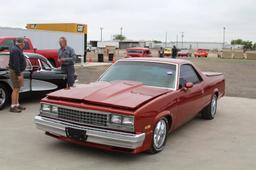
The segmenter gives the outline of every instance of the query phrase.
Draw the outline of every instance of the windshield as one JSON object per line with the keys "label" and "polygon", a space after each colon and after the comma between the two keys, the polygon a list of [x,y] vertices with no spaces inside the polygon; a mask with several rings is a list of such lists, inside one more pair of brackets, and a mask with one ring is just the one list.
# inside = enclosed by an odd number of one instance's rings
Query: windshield
{"label": "windshield", "polygon": [[128,53],[131,54],[142,54],[143,52],[143,50],[128,50]]}
{"label": "windshield", "polygon": [[101,76],[100,81],[105,81],[109,82],[117,80],[125,80],[142,82],[144,85],[160,87],[172,88],[174,89],[175,88],[176,80],[176,65],[170,64],[155,63],[151,62],[133,61],[119,61],[104,73],[102,77]]}

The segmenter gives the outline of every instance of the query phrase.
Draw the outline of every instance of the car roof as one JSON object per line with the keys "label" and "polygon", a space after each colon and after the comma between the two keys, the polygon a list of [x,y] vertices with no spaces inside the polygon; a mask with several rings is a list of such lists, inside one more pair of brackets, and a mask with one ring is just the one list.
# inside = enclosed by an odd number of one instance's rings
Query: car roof
{"label": "car roof", "polygon": [[140,57],[136,57],[132,58],[128,58],[117,60],[120,61],[139,61],[148,62],[163,63],[176,64],[180,65],[185,64],[193,64],[190,61],[181,59],[164,58],[160,58],[148,57],[138,58]]}
{"label": "car roof", "polygon": [[[28,56],[30,58],[44,59],[47,59],[45,57],[39,54],[33,53],[24,52],[24,55]],[[11,53],[9,52],[0,52],[0,55],[8,55]]]}
{"label": "car roof", "polygon": [[135,47],[131,48],[127,48],[127,50],[149,50],[149,48],[138,47]]}
{"label": "car roof", "polygon": [[[0,36],[0,39],[14,39],[14,40],[18,37],[16,36]],[[23,37],[26,39],[27,39],[27,37]]]}

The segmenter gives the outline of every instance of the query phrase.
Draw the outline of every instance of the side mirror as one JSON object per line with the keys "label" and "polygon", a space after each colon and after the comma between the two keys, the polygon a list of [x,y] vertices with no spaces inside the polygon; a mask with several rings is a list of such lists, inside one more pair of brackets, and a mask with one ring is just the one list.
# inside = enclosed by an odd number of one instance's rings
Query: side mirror
{"label": "side mirror", "polygon": [[185,88],[189,89],[193,87],[193,83],[192,82],[188,82],[185,84]]}

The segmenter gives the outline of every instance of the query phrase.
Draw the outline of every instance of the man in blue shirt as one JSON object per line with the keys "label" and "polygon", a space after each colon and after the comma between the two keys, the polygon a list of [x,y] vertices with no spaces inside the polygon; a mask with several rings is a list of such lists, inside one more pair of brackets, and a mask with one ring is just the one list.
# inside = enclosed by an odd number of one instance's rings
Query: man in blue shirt
{"label": "man in blue shirt", "polygon": [[26,66],[26,59],[24,55],[23,54],[23,49],[25,46],[24,38],[17,38],[16,41],[15,45],[13,45],[10,49],[9,69],[10,80],[11,80],[13,88],[12,94],[11,98],[12,102],[10,110],[10,112],[20,113],[21,111],[27,109],[19,104],[19,95],[20,89],[23,85],[24,80],[23,73],[21,73],[25,70]]}
{"label": "man in blue shirt", "polygon": [[69,89],[74,85],[75,79],[75,69],[74,67],[76,56],[74,49],[68,46],[67,45],[67,39],[65,37],[61,37],[59,40],[60,48],[58,51],[59,61],[61,64],[61,69],[67,74],[67,78],[66,87],[65,89]]}

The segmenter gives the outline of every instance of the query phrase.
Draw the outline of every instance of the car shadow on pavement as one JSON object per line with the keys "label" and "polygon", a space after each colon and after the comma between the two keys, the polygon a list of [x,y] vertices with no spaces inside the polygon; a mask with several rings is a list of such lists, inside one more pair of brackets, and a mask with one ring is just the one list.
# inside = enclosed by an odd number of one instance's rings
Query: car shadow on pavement
{"label": "car shadow on pavement", "polygon": [[137,162],[141,160],[147,160],[147,158],[149,158],[148,160],[154,159],[156,159],[152,157],[158,156],[156,157],[160,156],[165,155],[168,149],[172,149],[173,145],[172,142],[173,142],[177,143],[174,145],[178,145],[177,140],[175,141],[172,140],[177,136],[183,136],[185,132],[186,133],[190,133],[188,129],[195,128],[192,126],[196,126],[204,121],[198,117],[196,117],[186,124],[168,135],[168,137],[165,150],[164,149],[161,153],[155,154],[151,154],[147,152],[145,152],[137,154],[133,154],[120,152],[108,151],[96,148],[83,146],[57,140],[47,146],[47,149],[52,150],[52,149],[57,150],[61,151],[59,152],[65,151],[65,153],[76,154],[80,155],[82,159],[82,157],[88,157],[98,159],[102,159],[102,161],[106,161],[106,159],[111,159],[111,160],[113,164],[113,161],[117,163],[123,162],[124,163],[129,163]]}

